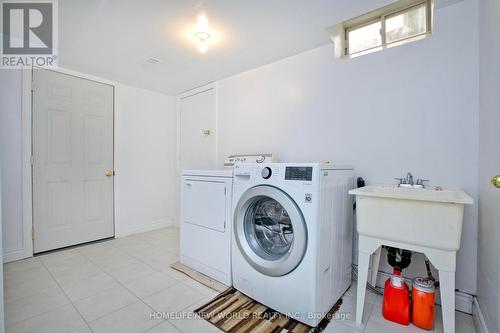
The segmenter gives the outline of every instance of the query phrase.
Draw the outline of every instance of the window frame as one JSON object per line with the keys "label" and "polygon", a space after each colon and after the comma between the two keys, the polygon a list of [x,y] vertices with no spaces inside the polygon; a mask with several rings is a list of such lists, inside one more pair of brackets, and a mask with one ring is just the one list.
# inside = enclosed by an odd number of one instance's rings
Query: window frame
{"label": "window frame", "polygon": [[[353,19],[344,23],[344,49],[343,56],[350,58],[399,45],[424,38],[432,34],[432,12],[433,0],[419,0],[408,3],[391,5]],[[387,43],[386,18],[395,15],[406,12],[421,5],[425,5],[425,20],[426,26],[424,32]],[[380,21],[381,25],[380,33],[381,35],[381,43],[380,45],[363,50],[349,53],[349,32],[350,32]]]}

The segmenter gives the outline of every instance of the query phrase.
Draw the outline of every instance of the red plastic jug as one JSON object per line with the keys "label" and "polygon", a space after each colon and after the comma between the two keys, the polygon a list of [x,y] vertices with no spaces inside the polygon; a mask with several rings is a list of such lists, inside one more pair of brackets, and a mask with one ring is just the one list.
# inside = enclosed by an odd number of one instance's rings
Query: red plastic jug
{"label": "red plastic jug", "polygon": [[408,286],[400,275],[399,271],[395,270],[393,275],[385,282],[384,293],[383,306],[382,310],[384,318],[391,321],[404,325],[409,325],[410,321],[410,291]]}

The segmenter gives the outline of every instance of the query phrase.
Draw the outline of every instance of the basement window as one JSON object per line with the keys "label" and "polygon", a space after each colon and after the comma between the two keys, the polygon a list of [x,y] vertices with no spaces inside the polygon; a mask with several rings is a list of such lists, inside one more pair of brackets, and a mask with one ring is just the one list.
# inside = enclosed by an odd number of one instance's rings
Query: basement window
{"label": "basement window", "polygon": [[430,36],[432,21],[432,0],[423,0],[415,1],[401,0],[395,3],[351,20],[344,23],[345,41],[344,56],[352,57],[413,41]]}

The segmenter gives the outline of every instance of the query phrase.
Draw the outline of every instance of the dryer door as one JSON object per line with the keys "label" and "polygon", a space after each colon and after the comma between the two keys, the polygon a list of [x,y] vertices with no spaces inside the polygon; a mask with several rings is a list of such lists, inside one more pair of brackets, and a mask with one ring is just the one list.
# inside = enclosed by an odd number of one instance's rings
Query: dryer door
{"label": "dryer door", "polygon": [[250,265],[263,274],[270,276],[283,276],[294,270],[302,260],[307,247],[307,230],[303,216],[295,202],[284,192],[274,187],[263,185],[251,188],[244,193],[236,206],[234,220],[234,230],[236,242],[241,253]]}

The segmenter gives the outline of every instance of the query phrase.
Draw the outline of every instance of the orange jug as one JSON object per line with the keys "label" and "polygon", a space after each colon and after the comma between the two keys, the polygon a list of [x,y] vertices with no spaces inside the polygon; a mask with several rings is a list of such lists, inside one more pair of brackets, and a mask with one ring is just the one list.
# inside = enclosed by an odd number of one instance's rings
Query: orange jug
{"label": "orange jug", "polygon": [[432,330],[434,326],[435,288],[434,283],[431,279],[418,277],[414,279],[412,293],[412,323],[417,327],[428,330]]}

